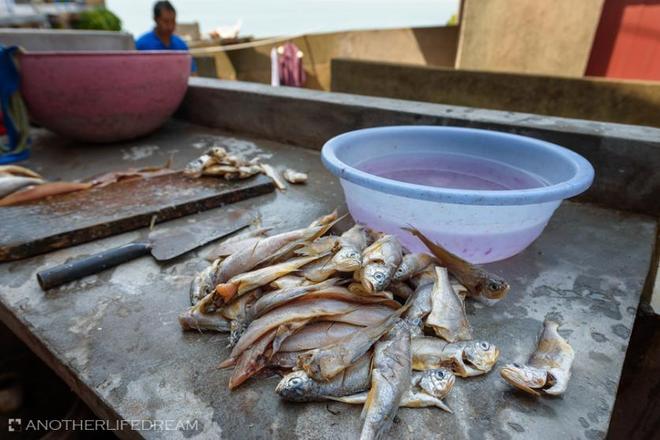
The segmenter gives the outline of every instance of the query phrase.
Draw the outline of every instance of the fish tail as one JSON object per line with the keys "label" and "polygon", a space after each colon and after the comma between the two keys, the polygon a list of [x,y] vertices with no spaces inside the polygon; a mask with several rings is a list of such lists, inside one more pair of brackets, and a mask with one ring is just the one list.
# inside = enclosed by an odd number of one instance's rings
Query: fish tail
{"label": "fish tail", "polygon": [[453,414],[453,412],[450,407],[445,404],[442,400],[438,399],[437,400],[435,406],[451,414]]}

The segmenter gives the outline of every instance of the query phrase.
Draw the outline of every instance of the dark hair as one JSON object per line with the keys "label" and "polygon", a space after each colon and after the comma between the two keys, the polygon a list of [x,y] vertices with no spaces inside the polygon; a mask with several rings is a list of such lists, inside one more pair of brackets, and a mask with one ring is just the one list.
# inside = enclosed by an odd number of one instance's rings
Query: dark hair
{"label": "dark hair", "polygon": [[167,10],[176,13],[176,11],[173,5],[168,1],[157,1],[154,5],[153,10],[154,18],[159,18],[163,10]]}

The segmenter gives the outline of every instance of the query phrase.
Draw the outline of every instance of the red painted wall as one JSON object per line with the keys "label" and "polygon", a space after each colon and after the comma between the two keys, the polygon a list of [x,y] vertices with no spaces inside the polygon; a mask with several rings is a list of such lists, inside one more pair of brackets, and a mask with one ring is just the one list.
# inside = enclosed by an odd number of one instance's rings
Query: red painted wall
{"label": "red painted wall", "polygon": [[601,17],[585,74],[591,76],[602,76],[614,78],[651,80],[660,80],[660,0],[605,0]]}

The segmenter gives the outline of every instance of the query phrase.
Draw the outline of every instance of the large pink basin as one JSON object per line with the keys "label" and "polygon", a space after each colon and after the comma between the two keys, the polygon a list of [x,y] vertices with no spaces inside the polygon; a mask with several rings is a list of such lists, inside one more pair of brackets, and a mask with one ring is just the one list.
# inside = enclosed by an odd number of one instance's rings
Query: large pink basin
{"label": "large pink basin", "polygon": [[129,139],[144,135],[158,128],[172,115],[183,99],[187,86],[191,65],[191,57],[188,53],[172,51],[117,51],[113,52],[30,52],[20,55],[21,91],[33,120],[54,132],[77,140],[95,142],[111,142]]}

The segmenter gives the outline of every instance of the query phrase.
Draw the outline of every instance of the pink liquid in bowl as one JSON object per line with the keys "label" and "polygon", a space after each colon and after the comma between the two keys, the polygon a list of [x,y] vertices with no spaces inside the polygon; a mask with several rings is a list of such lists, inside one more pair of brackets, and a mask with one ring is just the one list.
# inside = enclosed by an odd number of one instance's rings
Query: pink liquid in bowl
{"label": "pink liquid in bowl", "polygon": [[[455,153],[434,153],[409,155],[396,154],[364,161],[356,166],[359,170],[385,178],[415,184],[445,188],[498,191],[527,189],[548,186],[543,179],[525,171],[500,162]],[[498,221],[489,222],[487,211],[475,221],[483,223],[477,228],[447,228],[445,204],[438,204],[437,208],[416,218],[414,213],[405,222],[421,228],[425,234],[452,252],[474,263],[483,263],[500,260],[515,255],[541,234],[547,222],[547,217],[542,216],[537,223],[532,222],[525,227],[513,230],[501,230]],[[374,212],[347,198],[351,214],[359,222],[381,231],[397,235],[405,247],[414,252],[429,252],[420,241],[401,229],[401,219],[390,211]],[[463,211],[474,209],[466,205],[452,205]],[[392,206],[393,211],[400,207]]]}
{"label": "pink liquid in bowl", "polygon": [[395,154],[364,161],[355,167],[360,170],[381,177],[408,183],[445,188],[473,190],[516,190],[542,187],[547,185],[541,178],[519,169],[503,163],[467,155],[451,153],[426,153],[409,155]]}

